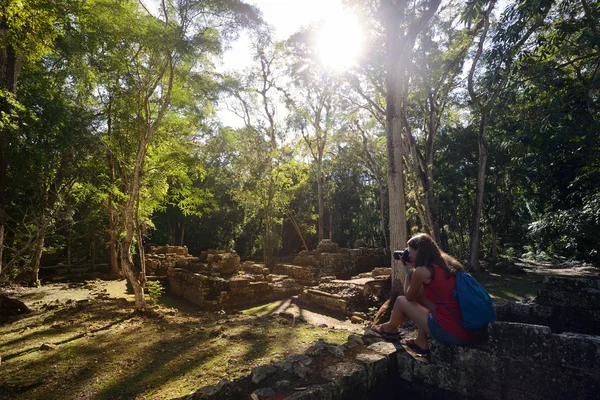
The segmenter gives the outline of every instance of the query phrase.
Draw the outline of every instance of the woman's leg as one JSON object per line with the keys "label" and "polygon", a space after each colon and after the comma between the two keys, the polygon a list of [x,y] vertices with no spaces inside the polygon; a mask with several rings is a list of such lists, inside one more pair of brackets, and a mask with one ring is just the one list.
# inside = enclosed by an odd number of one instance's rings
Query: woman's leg
{"label": "woman's leg", "polygon": [[397,332],[400,325],[405,322],[407,317],[411,319],[418,327],[418,335],[414,343],[423,349],[428,349],[426,333],[427,335],[429,331],[427,323],[430,311],[425,307],[416,301],[409,301],[403,296],[398,296],[394,305],[390,319],[388,322],[380,325],[380,329],[385,332]]}

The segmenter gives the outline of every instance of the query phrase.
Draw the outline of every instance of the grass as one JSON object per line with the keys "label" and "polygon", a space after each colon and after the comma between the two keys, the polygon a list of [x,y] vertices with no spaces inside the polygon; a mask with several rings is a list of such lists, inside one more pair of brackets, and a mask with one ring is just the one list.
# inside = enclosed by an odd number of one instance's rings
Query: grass
{"label": "grass", "polygon": [[[33,313],[0,327],[0,399],[130,399],[139,398],[166,399],[185,395],[203,386],[215,384],[222,379],[233,379],[246,374],[255,366],[282,360],[289,354],[301,353],[319,338],[334,343],[344,343],[349,335],[348,331],[325,329],[306,324],[295,324],[269,311],[256,315],[252,312],[230,314],[202,312],[158,306],[145,315],[133,314],[130,299],[105,297],[85,302],[68,301],[48,303]],[[44,351],[39,348],[44,342],[57,345],[56,349]],[[278,304],[264,306],[274,311]]]}
{"label": "grass", "polygon": [[530,300],[536,297],[539,290],[543,288],[543,276],[536,274],[501,274],[485,272],[473,275],[481,285],[487,290],[494,301],[523,301]]}

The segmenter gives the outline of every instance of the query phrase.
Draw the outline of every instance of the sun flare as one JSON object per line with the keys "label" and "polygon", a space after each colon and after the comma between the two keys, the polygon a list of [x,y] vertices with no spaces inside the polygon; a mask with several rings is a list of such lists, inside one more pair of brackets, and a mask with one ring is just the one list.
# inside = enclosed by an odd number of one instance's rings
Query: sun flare
{"label": "sun flare", "polygon": [[318,34],[316,42],[318,54],[321,61],[326,67],[339,71],[345,70],[355,64],[362,51],[364,36],[362,27],[355,16],[348,15],[334,17],[326,22]]}

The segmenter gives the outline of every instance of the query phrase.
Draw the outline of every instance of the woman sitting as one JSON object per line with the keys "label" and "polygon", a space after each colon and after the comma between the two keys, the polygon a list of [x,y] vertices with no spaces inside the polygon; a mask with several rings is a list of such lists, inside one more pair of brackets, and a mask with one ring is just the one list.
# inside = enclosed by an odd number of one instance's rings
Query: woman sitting
{"label": "woman sitting", "polygon": [[402,342],[420,354],[426,355],[430,352],[426,334],[430,335],[441,344],[464,345],[476,336],[476,333],[463,328],[461,322],[458,318],[462,318],[458,304],[452,293],[456,290],[455,273],[464,270],[462,264],[452,257],[442,252],[430,236],[426,234],[418,234],[408,241],[408,246],[410,261],[403,263],[409,267],[409,272],[404,284],[404,295],[397,298],[394,304],[390,320],[371,329],[387,337],[399,337],[399,326],[409,317],[418,327],[418,336],[414,339],[408,339]]}

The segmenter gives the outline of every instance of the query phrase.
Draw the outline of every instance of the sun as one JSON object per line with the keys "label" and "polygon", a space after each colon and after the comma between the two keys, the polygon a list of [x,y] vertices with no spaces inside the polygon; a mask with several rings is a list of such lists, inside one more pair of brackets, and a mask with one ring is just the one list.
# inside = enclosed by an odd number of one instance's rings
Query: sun
{"label": "sun", "polygon": [[327,67],[337,71],[343,71],[355,64],[362,51],[364,37],[364,33],[362,27],[355,16],[344,14],[344,15],[333,17],[325,22],[318,34],[316,40],[316,44],[318,55],[322,63]]}

